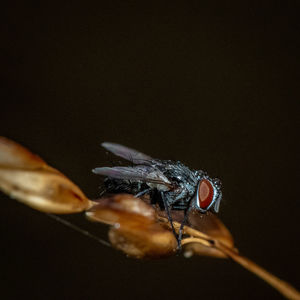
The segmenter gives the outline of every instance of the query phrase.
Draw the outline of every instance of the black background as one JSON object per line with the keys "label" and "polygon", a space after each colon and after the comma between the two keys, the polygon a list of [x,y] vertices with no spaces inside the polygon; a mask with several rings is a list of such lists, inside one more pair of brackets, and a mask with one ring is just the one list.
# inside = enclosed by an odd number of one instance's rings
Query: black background
{"label": "black background", "polygon": [[[224,198],[219,216],[231,231],[241,252],[270,271],[299,288],[299,221],[298,168],[297,164],[299,80],[296,76],[297,40],[299,34],[298,7],[290,2],[263,2],[239,5],[200,4],[196,1],[148,7],[122,1],[104,5],[46,4],[31,5],[25,2],[2,8],[1,28],[0,73],[1,95],[0,122],[1,134],[23,144],[75,181],[90,198],[97,198],[101,179],[90,171],[96,166],[111,165],[100,145],[101,141],[112,141],[133,147],[154,157],[165,159],[179,159],[193,168],[207,170],[209,174],[222,179]],[[100,244],[1,194],[1,293],[7,300],[26,297],[44,299],[246,299],[281,299],[280,295],[261,280],[230,261],[201,257],[186,259],[180,256],[154,261],[138,261]],[[66,217],[83,228],[90,228],[100,236],[106,237],[106,227],[86,222],[83,215]]]}

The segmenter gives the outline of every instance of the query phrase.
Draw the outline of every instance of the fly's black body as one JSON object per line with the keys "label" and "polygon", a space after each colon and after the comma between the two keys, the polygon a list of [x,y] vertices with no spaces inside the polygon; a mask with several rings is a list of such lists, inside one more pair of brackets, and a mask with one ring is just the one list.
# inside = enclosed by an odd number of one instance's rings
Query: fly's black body
{"label": "fly's black body", "polygon": [[[153,203],[158,203],[160,206],[165,208],[174,233],[177,238],[179,247],[182,235],[182,231],[188,212],[192,208],[204,213],[211,209],[218,213],[220,203],[222,196],[220,181],[209,177],[206,172],[199,170],[197,171],[191,170],[179,161],[163,160],[154,159],[149,156],[137,151],[118,144],[110,143],[102,143],[103,147],[114,154],[132,162],[134,166],[126,167],[105,167],[95,168],[93,172],[107,177],[105,180],[105,187],[107,192],[118,193],[124,192],[134,194],[137,198],[145,194],[149,194]],[[174,229],[170,212],[171,209],[185,210],[185,217],[180,229],[178,238]]]}

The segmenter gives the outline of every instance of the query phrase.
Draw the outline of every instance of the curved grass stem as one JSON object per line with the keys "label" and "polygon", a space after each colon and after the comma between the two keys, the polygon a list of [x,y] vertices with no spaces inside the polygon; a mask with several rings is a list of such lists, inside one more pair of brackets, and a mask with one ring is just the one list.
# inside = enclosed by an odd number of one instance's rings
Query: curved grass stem
{"label": "curved grass stem", "polygon": [[[185,245],[189,243],[199,243],[206,246],[215,248],[223,253],[234,261],[242,266],[249,271],[253,273],[257,276],[262,279],[288,299],[296,300],[300,300],[300,294],[298,290],[288,283],[280,279],[263,268],[258,265],[247,258],[239,254],[235,248],[230,248],[225,245],[217,239],[210,236],[192,228],[184,225],[183,233],[190,236],[182,240],[182,245]],[[173,226],[177,232],[179,229],[181,224],[177,222],[173,222]],[[168,223],[168,220],[162,217],[158,217],[160,221],[166,224]]]}

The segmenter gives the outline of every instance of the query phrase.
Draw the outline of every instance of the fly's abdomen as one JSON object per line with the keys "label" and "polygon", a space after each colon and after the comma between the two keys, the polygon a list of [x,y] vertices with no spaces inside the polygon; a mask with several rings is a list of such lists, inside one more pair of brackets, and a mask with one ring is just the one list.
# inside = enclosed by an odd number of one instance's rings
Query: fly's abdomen
{"label": "fly's abdomen", "polygon": [[128,180],[116,179],[110,178],[106,178],[104,181],[106,192],[111,193],[125,193],[136,194],[148,188],[148,187],[145,183],[137,182],[132,182]]}

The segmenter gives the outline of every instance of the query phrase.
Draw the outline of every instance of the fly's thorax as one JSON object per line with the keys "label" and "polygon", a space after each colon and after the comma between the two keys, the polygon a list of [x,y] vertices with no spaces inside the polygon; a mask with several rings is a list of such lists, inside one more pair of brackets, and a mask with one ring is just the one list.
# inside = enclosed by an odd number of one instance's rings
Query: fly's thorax
{"label": "fly's thorax", "polygon": [[168,192],[169,196],[173,198],[174,200],[174,202],[181,201],[187,204],[189,203],[195,192],[196,187],[193,183],[187,182],[182,182],[178,184],[177,184],[175,188]]}

